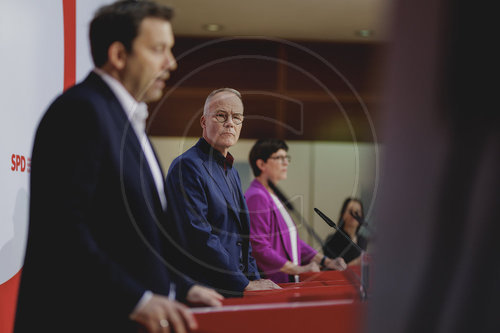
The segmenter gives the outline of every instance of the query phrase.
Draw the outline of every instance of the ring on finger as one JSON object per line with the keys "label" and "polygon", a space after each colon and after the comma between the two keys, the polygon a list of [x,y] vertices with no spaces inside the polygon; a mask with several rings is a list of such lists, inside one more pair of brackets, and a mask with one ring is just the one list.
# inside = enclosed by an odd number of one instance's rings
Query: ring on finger
{"label": "ring on finger", "polygon": [[169,322],[165,319],[161,319],[159,322],[160,326],[163,328],[165,328],[169,326]]}

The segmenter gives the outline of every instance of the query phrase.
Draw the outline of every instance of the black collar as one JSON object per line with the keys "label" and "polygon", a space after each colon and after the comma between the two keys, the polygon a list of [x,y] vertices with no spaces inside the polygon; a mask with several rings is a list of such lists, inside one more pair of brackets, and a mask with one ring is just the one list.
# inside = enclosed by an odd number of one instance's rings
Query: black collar
{"label": "black collar", "polygon": [[205,153],[214,158],[217,163],[224,167],[224,171],[225,170],[232,168],[234,161],[234,159],[232,155],[228,152],[226,157],[223,156],[221,152],[220,152],[214,148],[202,137],[198,142],[198,145],[201,150]]}

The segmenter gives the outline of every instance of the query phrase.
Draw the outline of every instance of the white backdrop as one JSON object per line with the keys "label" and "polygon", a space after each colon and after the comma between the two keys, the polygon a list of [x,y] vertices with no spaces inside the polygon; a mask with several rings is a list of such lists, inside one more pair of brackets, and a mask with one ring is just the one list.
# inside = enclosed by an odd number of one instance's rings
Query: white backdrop
{"label": "white backdrop", "polygon": [[[88,43],[88,25],[95,9],[111,0],[49,0],[43,1],[17,0],[0,2],[0,108],[1,112],[0,131],[0,281],[0,331],[10,329],[12,322],[6,323],[6,318],[13,321],[12,287],[16,285],[10,281],[22,267],[25,251],[28,220],[30,160],[34,136],[37,125],[44,112],[53,99],[64,90],[64,38],[63,3],[70,4],[76,2],[76,22],[72,22],[76,27],[76,76],[77,82],[85,77],[92,67]],[[62,165],[64,157],[59,161],[54,161],[55,168]]]}
{"label": "white backdrop", "polygon": [[12,155],[18,155],[27,162],[30,157],[35,128],[43,111],[51,101],[63,88],[64,51],[62,1],[40,1],[19,0],[15,1],[1,1],[0,6],[0,42],[1,48],[0,77],[2,121],[0,123],[0,157],[3,162],[0,171],[0,252],[0,283],[4,283],[21,269],[24,254],[27,219],[29,174],[26,165],[24,171],[12,169]]}

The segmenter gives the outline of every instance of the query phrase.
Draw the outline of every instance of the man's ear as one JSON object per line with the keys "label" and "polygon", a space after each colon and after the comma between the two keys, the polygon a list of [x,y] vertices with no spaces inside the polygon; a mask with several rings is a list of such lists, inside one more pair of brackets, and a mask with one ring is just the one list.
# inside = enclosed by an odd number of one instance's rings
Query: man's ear
{"label": "man's ear", "polygon": [[108,60],[111,65],[117,70],[121,70],[125,67],[127,59],[127,54],[126,50],[124,46],[121,42],[115,41],[109,46],[108,51]]}
{"label": "man's ear", "polygon": [[206,127],[206,119],[205,115],[202,115],[201,119],[200,117],[200,124],[203,129],[207,128]]}

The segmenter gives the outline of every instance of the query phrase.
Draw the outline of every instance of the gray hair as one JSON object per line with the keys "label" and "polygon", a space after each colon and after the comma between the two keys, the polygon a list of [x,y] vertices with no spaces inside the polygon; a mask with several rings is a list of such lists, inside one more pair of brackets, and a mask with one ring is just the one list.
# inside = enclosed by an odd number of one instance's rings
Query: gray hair
{"label": "gray hair", "polygon": [[211,98],[215,95],[222,92],[228,92],[232,93],[238,97],[243,103],[242,98],[242,97],[240,92],[232,88],[224,87],[225,88],[220,88],[212,91],[207,97],[205,101],[203,115],[209,114],[208,113],[208,108]]}

